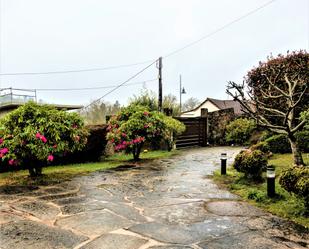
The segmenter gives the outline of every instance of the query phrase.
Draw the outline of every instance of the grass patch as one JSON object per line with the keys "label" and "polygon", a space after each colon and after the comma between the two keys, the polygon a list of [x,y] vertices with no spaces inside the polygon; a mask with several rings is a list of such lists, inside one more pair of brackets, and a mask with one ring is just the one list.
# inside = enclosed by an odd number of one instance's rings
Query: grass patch
{"label": "grass patch", "polygon": [[[292,220],[308,228],[309,228],[309,218],[304,215],[306,210],[302,201],[294,195],[290,194],[281,187],[278,181],[281,172],[290,167],[293,163],[292,154],[274,154],[267,164],[276,166],[276,192],[277,194],[275,198],[268,198],[267,193],[267,187],[266,182],[261,183],[251,182],[244,178],[243,174],[238,172],[234,169],[232,167],[228,168],[226,176],[221,176],[219,170],[215,172],[213,178],[215,182],[241,197],[248,202],[276,215]],[[306,164],[309,164],[309,154],[302,154]],[[263,178],[266,179],[265,172]]]}
{"label": "grass patch", "polygon": [[[29,175],[28,170],[23,170],[11,172],[0,173],[0,186],[9,185],[48,185],[62,182],[70,179],[76,176],[81,175],[85,175],[95,171],[101,170],[105,170],[117,167],[125,163],[132,163],[132,155],[120,154],[116,154],[112,156],[101,162],[91,163],[76,164],[66,165],[52,166],[43,168],[43,176],[38,179],[34,180],[28,177]],[[141,162],[162,158],[166,158],[174,155],[179,154],[179,151],[152,151],[145,153],[141,153]]]}

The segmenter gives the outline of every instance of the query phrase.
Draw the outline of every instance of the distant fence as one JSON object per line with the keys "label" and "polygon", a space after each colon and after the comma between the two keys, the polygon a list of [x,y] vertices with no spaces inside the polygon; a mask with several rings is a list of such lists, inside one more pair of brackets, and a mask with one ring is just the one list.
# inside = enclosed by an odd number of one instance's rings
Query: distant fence
{"label": "distant fence", "polygon": [[202,110],[201,117],[175,117],[175,118],[183,123],[186,127],[186,129],[184,133],[177,137],[176,143],[176,147],[179,148],[198,146],[206,146],[207,144],[207,137],[208,131],[207,129],[208,125],[207,110],[203,109]]}

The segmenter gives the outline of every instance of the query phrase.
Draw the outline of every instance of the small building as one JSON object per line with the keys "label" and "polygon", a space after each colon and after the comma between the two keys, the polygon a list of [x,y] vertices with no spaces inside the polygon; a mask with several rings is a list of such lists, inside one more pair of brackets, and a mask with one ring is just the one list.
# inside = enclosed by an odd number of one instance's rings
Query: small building
{"label": "small building", "polygon": [[[6,88],[2,88],[4,89],[0,89],[0,118],[12,111],[23,105],[29,101],[32,101],[37,102],[37,98],[36,91],[34,90],[22,89]],[[69,105],[55,104],[51,104],[52,107],[53,105],[56,109],[63,110],[77,110],[83,108],[83,106],[79,105]]]}
{"label": "small building", "polygon": [[233,108],[234,110],[234,114],[238,116],[243,114],[242,108],[239,102],[232,100],[220,100],[211,98],[207,98],[207,99],[195,108],[191,110],[187,111],[181,113],[180,117],[200,117],[201,113],[201,109],[207,109],[209,113],[210,112],[214,112],[227,109]]}

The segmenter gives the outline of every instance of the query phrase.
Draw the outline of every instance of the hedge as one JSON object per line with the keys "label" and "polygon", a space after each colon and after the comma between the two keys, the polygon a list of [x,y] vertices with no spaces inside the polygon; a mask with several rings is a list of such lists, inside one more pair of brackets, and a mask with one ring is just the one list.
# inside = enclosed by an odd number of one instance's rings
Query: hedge
{"label": "hedge", "polygon": [[[263,141],[263,147],[265,144],[267,148],[270,152],[275,153],[283,154],[286,153],[291,153],[291,146],[289,141],[286,135],[282,134],[280,135],[275,135],[270,137]],[[301,151],[304,152],[309,152],[309,133],[308,129],[303,131],[297,132],[295,135]]]}
{"label": "hedge", "polygon": [[87,139],[87,143],[85,147],[82,151],[76,152],[72,154],[65,154],[60,157],[56,157],[54,162],[53,165],[66,164],[77,163],[92,162],[99,161],[102,155],[104,155],[105,148],[107,143],[106,137],[107,133],[107,125],[90,125],[85,127],[89,130],[89,135]]}
{"label": "hedge", "polygon": [[[101,157],[104,153],[107,142],[106,138],[107,130],[107,125],[91,125],[85,127],[89,130],[89,135],[87,139],[87,143],[85,147],[82,151],[76,152],[72,154],[64,154],[60,156],[55,156],[53,162],[49,165],[61,165],[77,163],[92,162],[99,161]],[[13,167],[7,165],[0,160],[0,172],[14,171],[26,168],[22,165]]]}

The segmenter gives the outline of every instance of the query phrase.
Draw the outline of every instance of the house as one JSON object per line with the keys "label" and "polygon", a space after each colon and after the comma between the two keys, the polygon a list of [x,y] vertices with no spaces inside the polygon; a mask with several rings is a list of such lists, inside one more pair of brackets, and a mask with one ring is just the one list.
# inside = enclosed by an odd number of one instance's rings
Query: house
{"label": "house", "polygon": [[239,102],[232,100],[220,100],[211,98],[207,98],[207,99],[195,108],[192,110],[186,111],[181,113],[180,117],[199,117],[201,114],[201,109],[207,109],[209,113],[210,112],[213,112],[221,110],[233,108],[234,110],[234,114],[238,116],[243,114],[242,108]]}

